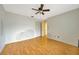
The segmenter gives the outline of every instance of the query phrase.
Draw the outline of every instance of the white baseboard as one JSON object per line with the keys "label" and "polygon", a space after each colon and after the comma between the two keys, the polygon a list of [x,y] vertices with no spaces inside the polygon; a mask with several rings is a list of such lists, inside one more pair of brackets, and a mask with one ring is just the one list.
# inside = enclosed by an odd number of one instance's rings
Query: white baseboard
{"label": "white baseboard", "polygon": [[29,38],[25,39],[16,40],[12,40],[5,43],[6,44],[8,44],[21,41],[27,40],[37,37],[41,36],[39,35]]}
{"label": "white baseboard", "polygon": [[58,34],[58,36],[61,36],[58,38],[57,39],[57,34],[53,34],[49,33],[48,36],[48,38],[53,39],[58,41],[63,42],[67,44],[68,44],[78,47],[78,40],[77,40],[73,37],[68,37],[66,38],[65,36]]}
{"label": "white baseboard", "polygon": [[5,45],[0,48],[0,53],[1,53],[5,46]]}

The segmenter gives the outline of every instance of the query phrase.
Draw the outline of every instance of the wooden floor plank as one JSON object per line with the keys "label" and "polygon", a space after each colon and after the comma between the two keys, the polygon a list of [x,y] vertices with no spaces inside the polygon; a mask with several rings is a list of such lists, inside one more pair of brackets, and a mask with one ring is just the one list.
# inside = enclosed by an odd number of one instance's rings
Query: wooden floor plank
{"label": "wooden floor plank", "polygon": [[[79,48],[76,47],[71,45],[67,44],[57,41],[53,40],[54,39],[50,39],[46,38],[48,39],[44,38],[46,39],[42,38],[44,39],[43,41],[41,37],[36,37],[38,38],[34,38],[32,39],[19,42],[8,44],[6,45],[1,54],[6,55],[52,55],[50,54],[55,55],[79,55]],[[45,41],[46,40],[48,41]]]}

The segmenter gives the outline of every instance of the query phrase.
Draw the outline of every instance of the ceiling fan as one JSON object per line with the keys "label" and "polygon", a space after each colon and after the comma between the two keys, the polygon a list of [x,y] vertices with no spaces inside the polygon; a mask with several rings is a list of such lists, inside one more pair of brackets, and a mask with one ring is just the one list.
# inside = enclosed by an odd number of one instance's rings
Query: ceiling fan
{"label": "ceiling fan", "polygon": [[47,12],[51,10],[49,9],[42,9],[44,8],[44,4],[41,4],[39,8],[37,9],[33,8],[31,9],[37,11],[35,14],[41,13],[40,14],[44,15],[44,12]]}

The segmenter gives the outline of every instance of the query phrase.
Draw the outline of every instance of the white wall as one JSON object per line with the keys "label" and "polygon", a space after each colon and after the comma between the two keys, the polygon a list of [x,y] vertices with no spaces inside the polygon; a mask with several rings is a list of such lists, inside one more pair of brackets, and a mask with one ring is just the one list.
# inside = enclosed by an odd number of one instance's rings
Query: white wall
{"label": "white wall", "polygon": [[73,10],[69,12],[64,13],[60,15],[55,16],[48,19],[47,18],[48,26],[48,37],[56,40],[70,44],[76,46],[78,46],[79,34],[79,9],[75,9],[77,10]]}
{"label": "white wall", "polygon": [[[32,38],[37,36],[40,34],[37,35],[35,27],[35,21],[36,23],[35,19],[31,18],[30,18],[26,16],[21,15],[8,12],[6,12],[6,19],[4,23],[5,29],[6,43],[5,41],[6,45],[8,43],[17,42],[15,41],[20,41]],[[37,26],[38,26],[38,25],[37,24]]]}
{"label": "white wall", "polygon": [[5,12],[1,4],[0,7],[0,52],[1,52],[5,45],[5,41],[4,28],[3,22],[5,19]]}
{"label": "white wall", "polygon": [[38,20],[33,18],[21,15],[8,12],[6,12],[3,8],[1,4],[0,7],[0,53],[5,45],[6,44],[7,44],[19,41],[30,39],[35,37],[40,36],[40,29],[39,31],[40,27],[40,24]]}

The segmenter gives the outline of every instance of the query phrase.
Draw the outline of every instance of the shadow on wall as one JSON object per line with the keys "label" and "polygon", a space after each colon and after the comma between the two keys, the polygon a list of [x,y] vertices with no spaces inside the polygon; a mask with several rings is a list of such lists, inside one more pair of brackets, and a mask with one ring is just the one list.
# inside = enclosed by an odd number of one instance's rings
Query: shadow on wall
{"label": "shadow on wall", "polygon": [[16,39],[18,40],[23,39],[30,39],[34,37],[34,31],[31,29],[27,29],[29,30],[26,30],[22,32],[21,31],[18,35],[17,33]]}

